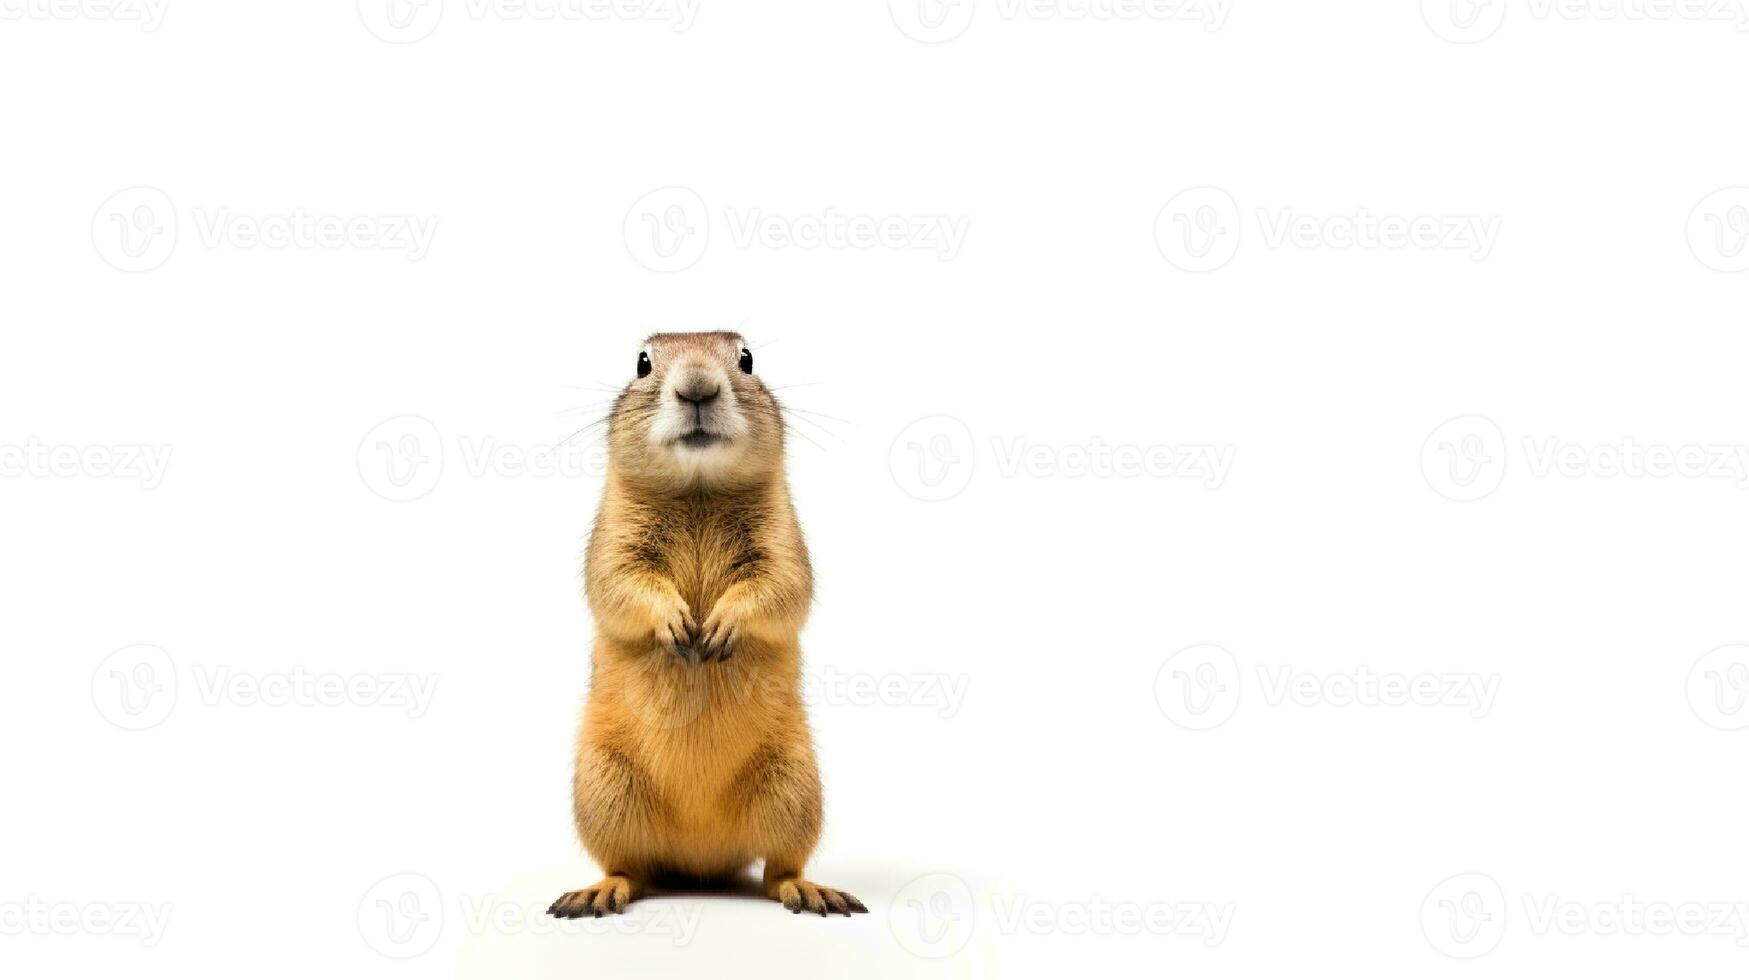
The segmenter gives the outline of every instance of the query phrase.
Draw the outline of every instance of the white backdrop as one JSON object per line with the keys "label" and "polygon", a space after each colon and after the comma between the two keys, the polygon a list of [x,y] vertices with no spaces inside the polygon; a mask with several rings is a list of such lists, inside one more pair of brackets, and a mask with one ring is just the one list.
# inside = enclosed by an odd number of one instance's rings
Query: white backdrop
{"label": "white backdrop", "polygon": [[[0,359],[0,733],[6,737],[0,948],[9,975],[256,976],[782,976],[1275,975],[1321,963],[1356,977],[1742,975],[1749,945],[1742,761],[1749,746],[1744,271],[1749,265],[1749,37],[1740,0],[1312,4],[1276,0],[900,0],[846,4],[445,0],[246,4],[199,0],[0,0],[4,342]],[[820,581],[805,645],[829,822],[812,876],[863,897],[871,915],[811,922],[750,898],[656,897],[621,920],[553,925],[537,913],[595,876],[571,831],[568,774],[591,632],[578,567],[601,476],[596,419],[649,331],[738,328],[756,343],[759,372],[799,411],[790,472]]]}

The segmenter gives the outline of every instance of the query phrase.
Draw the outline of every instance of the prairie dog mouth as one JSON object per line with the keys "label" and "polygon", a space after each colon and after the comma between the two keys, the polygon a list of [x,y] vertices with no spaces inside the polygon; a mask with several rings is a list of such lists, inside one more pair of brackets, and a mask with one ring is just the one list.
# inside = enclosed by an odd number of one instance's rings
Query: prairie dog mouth
{"label": "prairie dog mouth", "polygon": [[709,432],[701,428],[696,428],[681,435],[677,441],[684,446],[691,448],[704,448],[727,440],[723,436]]}

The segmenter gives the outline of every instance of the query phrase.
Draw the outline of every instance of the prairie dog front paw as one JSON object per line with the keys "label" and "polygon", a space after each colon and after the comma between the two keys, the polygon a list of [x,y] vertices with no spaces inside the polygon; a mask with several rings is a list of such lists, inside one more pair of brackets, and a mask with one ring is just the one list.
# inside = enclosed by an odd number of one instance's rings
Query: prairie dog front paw
{"label": "prairie dog front paw", "polygon": [[699,629],[697,646],[699,659],[705,663],[713,660],[726,661],[732,657],[739,642],[743,637],[743,620],[734,606],[727,603],[719,602]]}
{"label": "prairie dog front paw", "polygon": [[685,600],[677,595],[657,607],[657,624],[654,632],[657,644],[671,656],[681,659],[695,659],[698,634],[698,627]]}

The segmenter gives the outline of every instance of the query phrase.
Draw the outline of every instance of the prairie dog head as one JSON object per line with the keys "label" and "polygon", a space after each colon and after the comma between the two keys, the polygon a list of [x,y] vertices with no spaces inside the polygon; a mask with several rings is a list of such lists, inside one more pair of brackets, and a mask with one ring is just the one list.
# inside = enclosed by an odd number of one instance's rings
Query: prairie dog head
{"label": "prairie dog head", "polygon": [[751,483],[782,468],[782,419],[775,399],[754,373],[753,356],[740,334],[725,332],[652,334],[638,353],[634,375],[614,403],[608,441],[613,462],[631,477],[680,489]]}

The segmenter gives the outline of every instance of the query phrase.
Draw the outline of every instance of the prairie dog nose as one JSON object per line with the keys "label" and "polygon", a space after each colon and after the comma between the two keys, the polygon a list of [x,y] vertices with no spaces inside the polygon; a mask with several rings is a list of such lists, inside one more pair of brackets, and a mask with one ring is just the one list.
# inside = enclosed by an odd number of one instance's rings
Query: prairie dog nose
{"label": "prairie dog nose", "polygon": [[701,374],[690,374],[675,385],[674,394],[682,402],[696,406],[704,406],[718,398],[721,392],[720,380]]}

